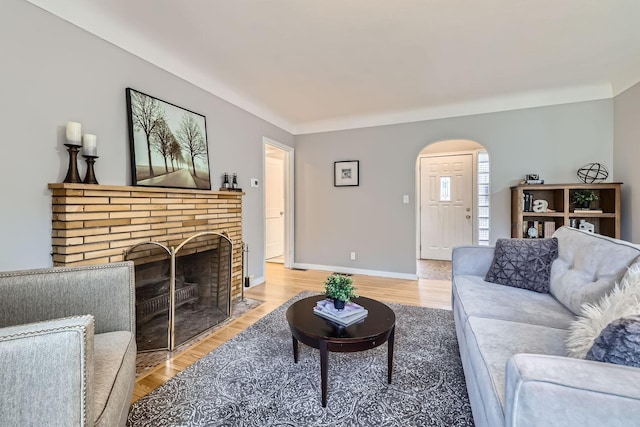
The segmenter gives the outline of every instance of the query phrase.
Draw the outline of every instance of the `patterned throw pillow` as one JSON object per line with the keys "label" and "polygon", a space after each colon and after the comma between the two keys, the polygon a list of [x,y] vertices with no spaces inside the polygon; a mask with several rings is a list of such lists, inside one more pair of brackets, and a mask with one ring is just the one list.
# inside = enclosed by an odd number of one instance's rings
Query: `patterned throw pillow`
{"label": "patterned throw pillow", "polygon": [[591,360],[635,367],[640,367],[640,316],[633,316],[613,321],[606,327],[594,341],[593,345],[585,357],[587,360]]}
{"label": "patterned throw pillow", "polygon": [[587,353],[603,330],[614,320],[640,314],[640,263],[635,262],[628,270],[620,282],[616,284],[613,290],[596,304],[585,303],[582,307],[582,315],[571,323],[566,340],[566,351],[568,356],[578,358],[585,358]]}
{"label": "patterned throw pillow", "polygon": [[546,239],[498,239],[495,247],[494,258],[485,279],[489,282],[530,290],[542,293],[548,293],[550,286],[550,275],[552,263],[558,256],[558,239],[554,237]]}

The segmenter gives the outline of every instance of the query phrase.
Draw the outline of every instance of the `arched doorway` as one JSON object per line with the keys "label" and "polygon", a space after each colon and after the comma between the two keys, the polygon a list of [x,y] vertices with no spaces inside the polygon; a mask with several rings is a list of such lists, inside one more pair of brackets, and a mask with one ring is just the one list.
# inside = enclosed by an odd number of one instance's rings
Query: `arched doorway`
{"label": "arched doorway", "polygon": [[424,269],[421,260],[435,261],[434,266],[441,266],[441,262],[450,262],[452,248],[457,245],[472,244],[489,244],[489,160],[487,151],[481,144],[470,140],[447,140],[430,144],[421,151],[416,162],[417,238],[416,250],[419,276]]}

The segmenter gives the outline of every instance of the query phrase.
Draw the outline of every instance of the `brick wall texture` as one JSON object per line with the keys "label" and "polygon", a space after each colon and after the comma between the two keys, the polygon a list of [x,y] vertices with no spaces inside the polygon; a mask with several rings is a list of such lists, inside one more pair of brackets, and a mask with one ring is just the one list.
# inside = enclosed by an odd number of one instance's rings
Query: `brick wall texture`
{"label": "brick wall texture", "polygon": [[232,299],[240,297],[242,289],[242,193],[198,190],[76,184],[48,184],[52,194],[52,256],[54,266],[62,266],[107,263],[124,260],[125,251],[138,243],[156,241],[170,248],[177,246],[186,239],[200,232],[209,231],[220,233],[226,232],[233,243],[232,270]]}

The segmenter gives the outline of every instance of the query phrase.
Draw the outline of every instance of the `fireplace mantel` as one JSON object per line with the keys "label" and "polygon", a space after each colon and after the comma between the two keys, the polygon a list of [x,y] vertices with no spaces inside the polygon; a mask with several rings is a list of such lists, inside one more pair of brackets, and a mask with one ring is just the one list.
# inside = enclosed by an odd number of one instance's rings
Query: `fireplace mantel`
{"label": "fireplace mantel", "polygon": [[242,197],[244,193],[234,192],[147,187],[52,183],[47,186],[52,192],[52,249],[53,265],[58,266],[95,264],[123,261],[125,250],[141,242],[155,241],[171,247],[199,232],[208,231],[227,233],[233,244],[232,287],[232,298],[240,297],[242,282]]}

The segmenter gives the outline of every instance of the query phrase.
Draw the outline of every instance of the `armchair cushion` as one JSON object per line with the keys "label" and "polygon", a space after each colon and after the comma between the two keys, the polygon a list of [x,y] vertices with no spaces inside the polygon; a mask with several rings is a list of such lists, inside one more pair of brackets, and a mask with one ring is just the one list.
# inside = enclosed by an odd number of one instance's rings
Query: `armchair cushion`
{"label": "armchair cushion", "polygon": [[130,331],[119,331],[95,335],[95,361],[93,407],[96,420],[94,425],[107,427],[118,425],[122,425],[128,412],[129,405],[120,405],[122,397],[130,398],[133,390],[131,378],[135,378],[135,359],[136,355],[135,338]]}
{"label": "armchair cushion", "polygon": [[0,424],[26,426],[59,425],[115,427],[125,425],[135,380],[135,363],[136,353],[134,309],[135,308],[133,262],[29,270],[0,273],[0,359],[4,367],[0,371]]}
{"label": "armchair cushion", "polygon": [[0,329],[0,358],[4,367],[0,371],[0,402],[0,419],[3,425],[25,425],[25,417],[28,413],[32,425],[51,425],[51,420],[68,420],[69,425],[85,425],[93,423],[93,415],[89,397],[92,393],[94,320],[92,316],[87,315],[9,327]]}

